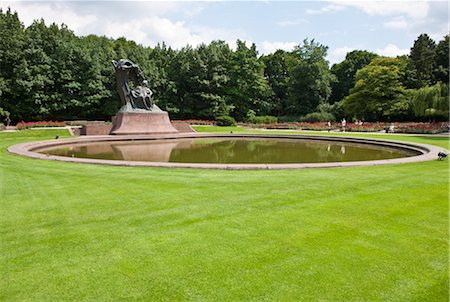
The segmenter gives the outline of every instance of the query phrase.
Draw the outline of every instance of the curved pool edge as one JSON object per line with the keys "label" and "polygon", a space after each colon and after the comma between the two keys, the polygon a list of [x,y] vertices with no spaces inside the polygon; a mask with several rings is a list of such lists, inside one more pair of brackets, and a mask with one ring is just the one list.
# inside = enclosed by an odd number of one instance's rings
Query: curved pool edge
{"label": "curved pool edge", "polygon": [[[238,133],[234,134],[220,133],[184,133],[180,134],[151,135],[101,136],[91,136],[63,139],[57,139],[24,143],[11,146],[7,148],[8,152],[19,155],[37,159],[54,160],[77,163],[110,165],[117,166],[127,166],[150,167],[208,169],[239,170],[272,170],[295,169],[370,166],[392,164],[398,164],[420,162],[434,160],[438,159],[438,154],[443,148],[431,145],[380,139],[347,137],[341,136],[310,135],[276,134],[242,134]],[[273,138],[306,139],[339,142],[349,142],[367,144],[404,149],[423,153],[419,155],[402,158],[379,160],[363,161],[341,162],[317,163],[265,164],[222,164],[188,163],[150,162],[94,159],[68,157],[42,154],[34,151],[39,149],[76,143],[82,143],[116,141],[157,140],[191,138],[211,138],[214,137],[225,137],[242,138],[246,137],[261,138]]]}

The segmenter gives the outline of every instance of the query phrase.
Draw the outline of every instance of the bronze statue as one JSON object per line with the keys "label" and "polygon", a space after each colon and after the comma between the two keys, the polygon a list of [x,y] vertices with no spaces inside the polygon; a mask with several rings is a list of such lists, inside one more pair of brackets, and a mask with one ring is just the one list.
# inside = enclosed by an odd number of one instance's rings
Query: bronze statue
{"label": "bronze statue", "polygon": [[121,111],[131,111],[142,110],[151,111],[158,108],[153,104],[152,96],[152,92],[148,86],[148,82],[144,78],[144,74],[138,65],[127,59],[122,59],[117,62],[113,60],[112,63],[116,72],[116,79],[118,92],[124,106],[121,109]]}

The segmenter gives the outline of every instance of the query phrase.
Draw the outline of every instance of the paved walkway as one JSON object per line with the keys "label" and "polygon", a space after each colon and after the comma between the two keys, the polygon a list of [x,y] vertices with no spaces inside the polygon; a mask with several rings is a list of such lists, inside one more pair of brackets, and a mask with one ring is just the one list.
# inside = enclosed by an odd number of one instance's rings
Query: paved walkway
{"label": "paved walkway", "polygon": [[[394,135],[417,136],[427,136],[450,137],[450,132],[439,133],[435,134],[420,134],[398,133],[386,133],[385,131],[373,132],[352,132],[348,131],[344,132],[338,131],[333,131],[333,130],[329,133],[352,134],[367,134],[384,135],[388,134],[389,135]],[[254,128],[242,127],[243,129],[248,130],[258,130],[270,132],[276,131],[295,132],[317,133],[318,132],[326,134],[329,132],[325,130],[321,131],[322,130],[310,130],[288,129],[274,129]],[[30,130],[48,130],[63,129],[67,129],[73,136],[72,129],[75,126],[67,126],[63,127],[40,127],[30,128]],[[9,126],[11,127],[6,127],[6,129],[0,132],[15,132],[20,131],[14,126]]]}

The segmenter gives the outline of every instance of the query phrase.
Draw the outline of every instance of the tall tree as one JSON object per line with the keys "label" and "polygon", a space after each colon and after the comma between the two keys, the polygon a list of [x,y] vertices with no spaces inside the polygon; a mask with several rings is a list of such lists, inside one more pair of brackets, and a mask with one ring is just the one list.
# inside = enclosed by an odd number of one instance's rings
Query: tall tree
{"label": "tall tree", "polygon": [[424,87],[414,92],[412,103],[412,108],[416,117],[430,119],[448,120],[449,112],[449,88],[447,83],[437,83],[436,85]]}
{"label": "tall tree", "polygon": [[273,92],[273,96],[269,99],[273,109],[270,113],[271,115],[280,116],[286,115],[288,105],[287,101],[289,80],[289,72],[293,67],[294,58],[293,54],[282,50],[278,50],[274,53],[261,57],[261,59],[265,65],[264,74]]}
{"label": "tall tree", "polygon": [[316,109],[319,104],[328,102],[331,92],[331,83],[336,80],[334,76],[330,71],[328,63],[325,58],[327,53],[327,47],[318,43],[313,40],[309,41],[305,39],[302,45],[297,46],[293,52],[296,63],[290,72],[290,79],[288,92],[289,102],[289,115],[295,114],[302,115],[312,112]]}
{"label": "tall tree", "polygon": [[342,100],[346,96],[347,96],[351,88],[353,88],[355,84],[355,76],[357,71],[370,63],[377,55],[373,53],[366,51],[355,50],[346,54],[345,60],[340,63],[335,64],[331,67],[331,71],[336,77],[336,81],[332,83],[332,94],[330,98],[330,103],[334,103]]}
{"label": "tall tree", "polygon": [[176,84],[172,75],[176,75],[177,73],[176,67],[174,67],[176,59],[176,51],[162,43],[157,45],[154,49],[152,49],[149,55],[149,68],[146,74],[148,78],[150,86],[153,92],[154,101],[160,108],[169,112],[172,116],[179,117],[180,108],[180,104],[176,96],[177,89]]}
{"label": "tall tree", "polygon": [[81,38],[79,42],[84,49],[85,57],[86,55],[84,70],[81,75],[84,79],[80,80],[87,86],[85,97],[89,106],[85,108],[86,118],[93,119],[102,119],[107,120],[116,113],[122,104],[116,91],[115,73],[110,61],[118,57],[114,50],[114,40],[102,37],[91,35]]}
{"label": "tall tree", "polygon": [[272,92],[268,83],[264,76],[264,63],[258,59],[258,54],[255,43],[248,47],[244,41],[237,40],[237,50],[231,55],[230,78],[230,82],[228,86],[227,93],[229,99],[228,103],[234,106],[232,114],[237,120],[242,121],[246,116],[248,110],[252,109],[259,115],[264,115],[271,111],[271,104],[268,102]]}
{"label": "tall tree", "polygon": [[0,8],[0,93],[0,109],[10,112],[12,120],[17,121],[24,118],[22,114],[24,108],[19,103],[22,97],[28,94],[29,90],[28,82],[29,76],[28,64],[25,58],[23,51],[26,45],[24,26],[20,21],[17,13],[12,11],[8,8],[5,12]]}
{"label": "tall tree", "polygon": [[359,70],[356,74],[356,84],[350,91],[350,95],[345,98],[343,103],[345,114],[349,116],[369,121],[376,121],[387,120],[404,117],[410,113],[410,94],[402,82],[407,65],[407,60],[405,57],[391,58],[382,58],[375,58],[370,64]]}
{"label": "tall tree", "polygon": [[198,74],[198,83],[201,88],[198,101],[203,108],[198,108],[198,113],[200,118],[216,118],[220,116],[228,116],[233,108],[233,106],[227,103],[225,91],[230,81],[229,68],[231,56],[232,53],[228,45],[222,41],[213,41],[207,46],[202,44],[197,49],[198,54],[200,59],[199,62],[203,62],[203,71]]}
{"label": "tall tree", "polygon": [[434,63],[435,68],[433,72],[433,76],[434,82],[449,83],[449,66],[450,62],[449,55],[450,57],[449,43],[450,43],[448,34],[444,39],[439,42],[436,48],[435,65]]}
{"label": "tall tree", "polygon": [[426,34],[421,34],[414,43],[409,56],[410,64],[409,63],[410,81],[410,86],[413,88],[418,88],[423,87],[432,83],[434,67],[435,65],[436,45],[434,41]]}

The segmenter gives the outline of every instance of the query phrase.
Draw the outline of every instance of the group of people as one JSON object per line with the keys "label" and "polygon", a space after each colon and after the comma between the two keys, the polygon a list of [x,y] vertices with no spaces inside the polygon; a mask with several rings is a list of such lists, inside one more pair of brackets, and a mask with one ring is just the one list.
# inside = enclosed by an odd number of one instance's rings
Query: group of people
{"label": "group of people", "polygon": [[[345,132],[347,124],[345,117],[341,120],[341,126],[342,132]],[[332,126],[331,121],[328,121],[327,124],[328,132],[330,132],[332,128]],[[361,120],[357,120],[355,123],[355,125],[359,125],[359,126],[363,125],[363,122]]]}
{"label": "group of people", "polygon": [[[343,132],[345,132],[345,127],[346,129],[347,122],[345,118],[344,117],[341,121],[341,127]],[[330,132],[332,128],[332,126],[331,121],[328,121],[327,124],[328,132]],[[361,124],[362,126],[362,121]]]}

